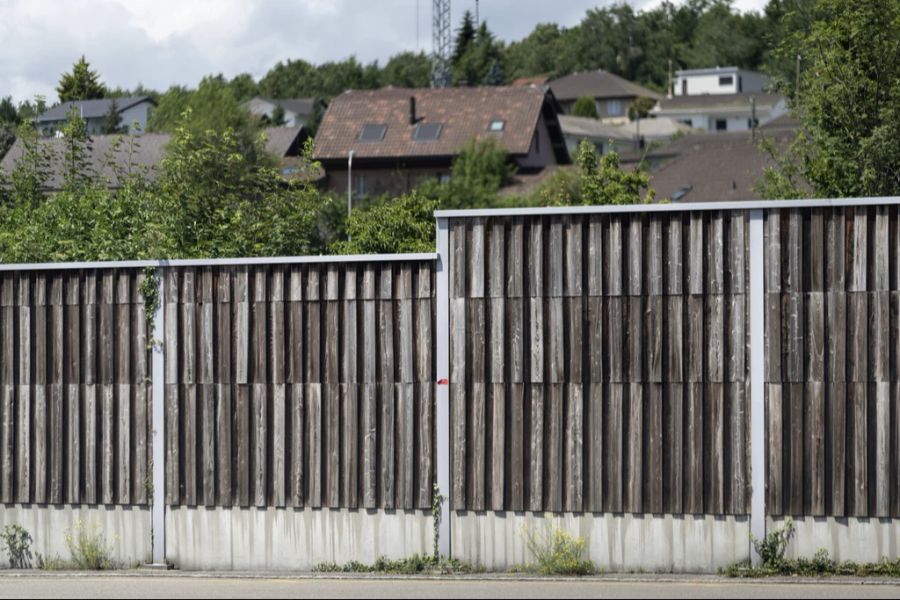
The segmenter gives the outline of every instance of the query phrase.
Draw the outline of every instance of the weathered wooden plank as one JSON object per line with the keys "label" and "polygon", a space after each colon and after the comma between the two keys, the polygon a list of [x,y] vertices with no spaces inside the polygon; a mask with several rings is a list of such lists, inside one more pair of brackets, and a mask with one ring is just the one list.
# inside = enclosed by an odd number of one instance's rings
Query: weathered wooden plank
{"label": "weathered wooden plank", "polygon": [[643,431],[644,414],[643,407],[643,399],[644,385],[639,383],[630,383],[627,388],[628,397],[625,403],[626,415],[624,419],[626,426],[624,445],[625,450],[623,467],[624,483],[624,508],[626,512],[637,513],[644,513],[643,466],[643,450],[644,446]]}
{"label": "weathered wooden plank", "polygon": [[661,215],[650,215],[645,240],[646,246],[645,259],[647,264],[645,272],[645,293],[654,296],[663,294],[663,281],[664,277],[663,266],[663,225]]}
{"label": "weathered wooden plank", "polygon": [[378,384],[380,411],[380,456],[382,507],[389,510],[394,508],[396,504],[395,453],[395,420],[396,392],[394,384],[388,383]]}
{"label": "weathered wooden plank", "polygon": [[713,382],[725,382],[725,362],[726,348],[724,314],[724,296],[717,294],[710,294],[705,297],[706,326],[705,330],[706,358],[706,381]]}
{"label": "weathered wooden plank", "polygon": [[232,402],[232,385],[219,383],[215,385],[215,422],[216,466],[215,470],[217,477],[217,505],[225,507],[233,506],[232,483],[233,479],[232,456],[233,441],[232,432],[233,419]]}
{"label": "weathered wooden plank", "polygon": [[526,367],[526,358],[525,340],[526,334],[525,327],[524,300],[520,298],[505,299],[505,315],[500,316],[506,320],[505,326],[506,330],[504,342],[507,354],[506,361],[507,378],[509,382],[521,383],[525,381]]}
{"label": "weathered wooden plank", "polygon": [[804,425],[804,385],[800,383],[789,383],[783,387],[783,399],[788,431],[785,444],[786,459],[785,486],[785,511],[791,515],[803,515],[804,487],[804,459],[803,455],[805,431]]}
{"label": "weathered wooden plank", "polygon": [[328,508],[338,508],[341,504],[340,494],[341,488],[340,456],[341,444],[340,411],[340,385],[336,383],[328,383],[323,386],[324,397],[325,437],[325,468],[326,500]]}
{"label": "weathered wooden plank", "polygon": [[449,261],[450,283],[449,293],[451,298],[464,298],[466,295],[466,283],[467,279],[466,260],[466,221],[461,219],[451,221],[449,229]]}
{"label": "weathered wooden plank", "polygon": [[603,296],[603,272],[604,260],[603,243],[604,239],[603,230],[603,225],[600,215],[591,215],[587,217],[588,221],[587,244],[587,263],[585,267],[587,274],[588,296]]}
{"label": "weathered wooden plank", "polygon": [[[286,342],[289,336],[285,326],[285,301],[272,299],[268,304],[268,328],[267,335],[268,339],[269,371],[269,381],[274,384],[284,384],[287,380],[287,363],[289,356],[286,352]],[[355,357],[355,353],[349,350],[343,355]],[[280,281],[282,278],[273,278],[273,281]],[[269,291],[275,291],[273,286]],[[355,345],[350,347],[355,349]]]}
{"label": "weathered wooden plank", "polygon": [[323,476],[322,435],[323,428],[322,409],[322,383],[306,383],[304,390],[306,405],[306,413],[305,436],[308,441],[306,457],[307,461],[306,468],[308,487],[307,504],[313,508],[320,508],[323,504]]}
{"label": "weathered wooden plank", "polygon": [[565,443],[565,456],[564,467],[565,491],[564,504],[566,511],[582,512],[584,503],[584,424],[584,388],[579,382],[566,385]]}
{"label": "weathered wooden plank", "polygon": [[683,242],[683,226],[682,215],[673,214],[668,216],[664,226],[664,233],[665,241],[664,250],[665,254],[664,259],[664,294],[669,295],[680,295],[684,293],[684,257],[682,248]]}
{"label": "weathered wooden plank", "polygon": [[703,213],[695,212],[689,215],[687,247],[687,254],[684,258],[687,272],[687,293],[693,295],[701,295],[704,291],[704,219]]}
{"label": "weathered wooden plank", "polygon": [[[889,340],[890,330],[890,293],[885,291],[868,292],[868,324],[869,328],[868,341],[868,380],[876,382],[888,382],[890,378],[890,356],[891,344]],[[898,342],[895,338],[894,343]]]}
{"label": "weathered wooden plank", "polygon": [[643,365],[644,359],[644,344],[646,340],[643,332],[645,299],[640,296],[630,296],[625,299],[627,310],[625,329],[626,365],[626,379],[630,382],[639,382],[644,381]]}
{"label": "weathered wooden plank", "polygon": [[624,260],[623,251],[623,218],[617,215],[613,215],[609,217],[608,230],[605,240],[605,257],[607,261],[606,272],[606,293],[610,296],[620,296],[624,293],[623,276],[623,264]]}
{"label": "weathered wooden plank", "polygon": [[509,230],[507,237],[505,252],[506,266],[506,288],[505,295],[509,298],[520,298],[525,296],[525,226],[523,217],[515,217],[510,220]]}
{"label": "weathered wooden plank", "polygon": [[[868,442],[874,451],[872,455],[872,477],[873,481],[869,481],[869,485],[874,487],[874,509],[870,516],[881,518],[891,517],[891,467],[892,459],[890,454],[891,438],[891,384],[887,382],[877,382],[871,386],[875,397],[870,399],[875,414],[871,415],[874,435]],[[893,478],[897,477],[899,472],[893,471]]]}
{"label": "weathered wooden plank", "polygon": [[806,478],[804,485],[805,490],[803,501],[803,509],[805,515],[821,516],[825,513],[825,386],[821,381],[809,381],[804,385],[805,405],[804,418],[803,453]]}
{"label": "weathered wooden plank", "polygon": [[642,218],[638,215],[631,215],[627,223],[628,230],[627,235],[626,259],[627,265],[626,294],[632,296],[639,296],[643,293],[642,276],[643,243]]}
{"label": "weathered wooden plank", "polygon": [[[0,470],[0,503],[7,504],[13,503],[15,498],[14,477],[16,445],[18,441],[15,436],[16,408],[15,387],[10,384],[11,380],[3,378],[0,387],[0,435]],[[4,320],[2,324],[4,329],[9,326]]]}
{"label": "weathered wooden plank", "polygon": [[689,514],[702,514],[704,510],[704,456],[705,452],[704,443],[704,412],[703,383],[692,382],[685,385],[685,418],[686,424],[685,437],[684,507],[685,512]]}
{"label": "weathered wooden plank", "polygon": [[[63,500],[64,472],[63,451],[63,445],[65,441],[64,428],[64,400],[63,396],[64,388],[61,383],[54,383],[48,386],[48,398],[49,402],[48,411],[49,423],[48,432],[50,437],[48,470],[49,486],[48,501],[53,504],[61,504]],[[122,468],[120,465],[120,478],[127,480],[130,475],[128,467]],[[129,489],[123,494],[126,504],[130,498]],[[129,454],[123,454],[126,458]]]}
{"label": "weathered wooden plank", "polygon": [[545,357],[544,316],[543,308],[544,302],[542,298],[533,297],[528,299],[528,307],[529,311],[525,345],[530,350],[527,355],[528,381],[535,383],[544,382],[546,378],[544,369]]}
{"label": "weathered wooden plank", "polygon": [[[83,427],[84,467],[82,471],[83,482],[81,483],[83,491],[82,500],[88,504],[95,504],[99,502],[97,475],[98,457],[98,429],[97,416],[98,412],[97,391],[95,385],[84,385],[82,389],[83,401]],[[17,473],[20,483],[23,473],[20,469]],[[21,432],[17,432],[17,439],[22,439]],[[26,407],[20,404],[20,411]],[[25,473],[27,477],[27,468]]]}
{"label": "weathered wooden plank", "polygon": [[[115,418],[116,414],[115,403],[115,389],[114,384],[101,384],[100,389],[100,411],[102,440],[101,453],[101,496],[103,504],[109,505],[116,503],[116,493],[115,482],[116,474]],[[38,417],[37,400],[36,396],[36,403],[35,416]],[[187,481],[187,472],[185,477]]]}
{"label": "weathered wooden plank", "polygon": [[724,498],[725,479],[724,472],[725,449],[724,442],[724,385],[720,383],[707,383],[705,386],[704,411],[704,498],[705,512],[715,514],[725,513]]}
{"label": "weathered wooden plank", "polygon": [[416,431],[415,435],[416,443],[415,457],[417,461],[416,469],[417,477],[415,484],[415,507],[421,509],[430,509],[433,496],[434,468],[434,412],[435,388],[433,382],[423,382],[415,384],[416,394]]}
{"label": "weathered wooden plank", "polygon": [[732,382],[744,381],[747,377],[745,350],[747,346],[746,323],[746,303],[744,294],[729,294],[724,297],[725,307],[725,352],[724,361],[725,365],[724,374],[725,381]]}
{"label": "weathered wooden plank", "polygon": [[[46,504],[48,500],[47,496],[49,481],[49,443],[47,399],[47,387],[42,384],[38,384],[33,387],[34,400],[33,409],[34,419],[32,425],[33,465],[31,465],[33,472],[33,501],[38,504]],[[106,504],[112,501],[111,496],[109,500]],[[104,460],[104,467],[108,462]]]}
{"label": "weathered wooden plank", "polygon": [[251,336],[250,323],[249,276],[247,268],[239,268],[232,279],[234,297],[233,332],[233,382],[240,384],[250,383],[250,340]]}
{"label": "weathered wooden plank", "polygon": [[199,433],[200,459],[201,463],[198,467],[200,478],[200,495],[199,502],[208,507],[215,506],[216,502],[216,461],[215,442],[216,392],[214,384],[206,383],[197,386],[199,417]]}
{"label": "weathered wooden plank", "polygon": [[727,219],[727,227],[725,249],[724,289],[725,293],[736,294],[744,294],[746,290],[746,267],[745,252],[747,248],[745,233],[747,225],[747,214],[742,211],[735,211],[728,214]]}
{"label": "weathered wooden plank", "polygon": [[659,383],[663,381],[663,358],[664,322],[665,316],[663,312],[664,300],[662,295],[650,295],[646,300],[643,320],[645,324],[645,352],[646,356],[644,361],[645,379],[650,382]]}
{"label": "weathered wooden plank", "polygon": [[493,219],[486,229],[489,234],[486,266],[487,276],[487,296],[491,298],[499,298],[504,297],[506,284],[504,271],[505,263],[505,235],[503,219]]}
{"label": "weathered wooden plank", "polygon": [[305,343],[304,365],[305,369],[304,381],[308,383],[322,383],[322,331],[321,304],[316,301],[306,301],[304,305],[304,314],[303,318],[305,329],[304,339]]}
{"label": "weathered wooden plank", "polygon": [[397,471],[396,475],[397,495],[396,508],[409,510],[415,507],[416,478],[415,480],[415,383],[395,383],[397,404],[396,411],[397,428],[397,437],[395,449],[397,456]]}
{"label": "weathered wooden plank", "polygon": [[868,497],[868,436],[867,383],[852,382],[847,384],[848,406],[847,422],[848,428],[848,440],[847,491],[848,515],[859,517],[869,517]]}
{"label": "weathered wooden plank", "polygon": [[468,443],[466,484],[467,496],[466,500],[468,507],[472,510],[485,510],[487,506],[486,488],[486,391],[484,383],[474,382],[468,385],[470,389],[468,402],[467,429]]}
{"label": "weathered wooden plank", "polygon": [[249,507],[251,503],[251,466],[250,462],[251,448],[251,392],[249,384],[238,384],[233,387],[234,429],[234,437],[233,444],[235,448],[234,465],[233,469],[234,479],[235,499],[234,504],[241,507]]}
{"label": "weathered wooden plank", "polygon": [[115,421],[114,430],[109,431],[110,435],[115,435],[115,460],[113,464],[115,471],[114,477],[117,486],[116,501],[121,504],[130,504],[132,470],[130,457],[131,451],[132,414],[131,407],[133,386],[126,384],[117,384],[112,388],[115,393],[114,413],[113,417]]}
{"label": "weathered wooden plank", "polygon": [[782,284],[784,292],[799,293],[803,290],[803,249],[804,245],[803,234],[803,211],[799,209],[788,209],[786,217],[786,230],[782,229],[783,245],[782,250],[785,262],[782,268],[783,280]]}
{"label": "weathered wooden plank", "polygon": [[725,386],[726,413],[725,417],[727,434],[726,449],[728,460],[726,467],[726,512],[730,514],[742,515],[747,513],[746,500],[749,487],[749,475],[746,458],[748,454],[746,428],[747,418],[746,390],[743,383],[730,383]]}
{"label": "weathered wooden plank", "polygon": [[663,359],[665,367],[663,373],[664,381],[672,383],[685,381],[685,377],[683,352],[684,344],[684,320],[683,316],[684,306],[684,297],[677,295],[664,297],[665,314],[664,353]]}
{"label": "weathered wooden plank", "polygon": [[825,431],[825,499],[826,513],[836,517],[841,517],[845,515],[846,508],[845,495],[845,487],[847,469],[846,462],[846,442],[847,438],[846,415],[846,384],[842,382],[826,382]]}
{"label": "weathered wooden plank", "polygon": [[582,219],[578,217],[568,217],[563,222],[564,250],[564,268],[563,295],[568,296],[581,296],[583,292],[582,274],[583,270],[583,258]]}
{"label": "weathered wooden plank", "polygon": [[604,358],[605,329],[603,325],[604,313],[604,299],[599,296],[589,296],[585,299],[586,309],[586,340],[588,361],[588,375],[587,380],[591,382],[603,382],[605,377]]}
{"label": "weathered wooden plank", "polygon": [[237,304],[232,302],[232,275],[231,271],[223,269],[218,274],[217,286],[218,292],[217,302],[215,308],[216,325],[215,340],[216,348],[215,357],[216,361],[215,368],[215,375],[216,383],[222,385],[229,385],[235,380],[232,367],[237,358],[232,356],[232,347],[235,336],[232,330],[233,312]]}
{"label": "weathered wooden plank", "polygon": [[624,511],[623,494],[623,469],[624,455],[623,438],[624,424],[623,420],[625,385],[618,383],[610,383],[605,389],[606,394],[604,410],[605,429],[603,433],[604,461],[604,512],[618,512]]}
{"label": "weathered wooden plank", "polygon": [[597,381],[586,385],[584,425],[584,450],[586,457],[584,479],[584,511],[598,513],[603,511],[603,480],[605,473],[603,456],[604,434],[604,417],[603,413],[604,395],[603,385]]}
{"label": "weathered wooden plank", "polygon": [[[264,300],[250,302],[250,331],[249,350],[250,354],[249,361],[249,381],[256,384],[269,383],[268,369],[269,365],[268,322],[267,316],[269,303]],[[255,292],[265,294],[263,282],[263,291],[259,292],[259,288],[255,288]],[[326,340],[333,339],[337,336],[326,336]],[[326,363],[329,355],[326,349]]]}
{"label": "weathered wooden plank", "polygon": [[508,384],[509,421],[508,442],[509,449],[506,470],[507,507],[516,512],[525,510],[525,433],[525,384],[520,382]]}
{"label": "weathered wooden plank", "polygon": [[290,504],[296,509],[305,506],[305,458],[304,446],[306,438],[305,433],[305,401],[304,386],[296,383],[287,385],[289,407],[287,409],[287,414],[289,419],[288,432],[289,441],[287,442],[290,455],[290,466],[289,470],[290,484]]}
{"label": "weathered wooden plank", "polygon": [[490,407],[490,435],[488,447],[490,468],[490,507],[497,512],[505,509],[505,483],[506,455],[506,388],[504,383],[492,383],[488,386]]}
{"label": "weathered wooden plank", "polygon": [[766,500],[767,514],[776,516],[785,514],[784,495],[785,490],[784,473],[784,416],[783,389],[781,384],[767,384],[765,388],[766,400],[766,476]]}
{"label": "weathered wooden plank", "polygon": [[565,383],[550,383],[545,387],[547,406],[547,412],[545,424],[546,448],[544,463],[546,475],[544,479],[545,488],[544,492],[545,498],[544,509],[549,511],[558,512],[563,510],[564,466],[564,430],[563,415],[565,400]]}
{"label": "weathered wooden plank", "polygon": [[485,221],[481,218],[469,219],[467,225],[468,249],[466,273],[468,277],[468,284],[467,297],[474,298],[481,298],[485,296]]}
{"label": "weathered wooden plank", "polygon": [[489,317],[487,325],[489,329],[489,337],[486,341],[486,348],[490,355],[489,360],[486,365],[487,371],[486,381],[493,383],[503,383],[506,379],[505,369],[506,365],[506,349],[507,339],[505,329],[506,319],[505,302],[504,298],[491,298],[487,300],[489,304]]}
{"label": "weathered wooden plank", "polygon": [[764,288],[767,293],[777,293],[781,291],[781,274],[782,270],[781,249],[781,230],[782,210],[772,210],[765,213],[764,234]]}
{"label": "weathered wooden plank", "polygon": [[183,504],[187,506],[196,506],[198,502],[198,470],[197,459],[199,442],[197,422],[198,412],[197,385],[181,385],[178,389],[181,405],[180,417],[181,421],[183,451],[181,455],[183,479],[181,483],[183,498]]}
{"label": "weathered wooden plank", "polygon": [[663,392],[663,511],[670,514],[681,514],[683,510],[683,501],[684,437],[683,386],[679,384],[664,384]]}
{"label": "weathered wooden plank", "polygon": [[527,387],[527,393],[529,397],[528,418],[526,429],[528,436],[525,449],[525,461],[529,465],[528,474],[528,508],[533,511],[544,511],[544,416],[545,400],[543,385],[539,384],[532,384]]}
{"label": "weathered wooden plank", "polygon": [[544,231],[542,219],[536,218],[529,221],[527,233],[525,261],[525,274],[527,295],[533,298],[543,296],[544,292]]}
{"label": "weathered wooden plank", "polygon": [[704,363],[704,350],[707,348],[705,344],[704,331],[708,326],[704,305],[704,297],[700,295],[690,295],[685,297],[686,305],[686,320],[689,325],[686,330],[687,337],[685,350],[686,354],[686,382],[701,382],[705,380]]}
{"label": "weathered wooden plank", "polygon": [[271,432],[270,436],[271,450],[271,486],[270,495],[271,501],[269,505],[281,508],[286,506],[288,493],[287,482],[288,435],[287,428],[287,386],[282,383],[277,383],[270,386],[271,392]]}
{"label": "weathered wooden plank", "polygon": [[454,510],[465,510],[467,506],[468,493],[467,488],[467,476],[468,454],[466,433],[467,429],[466,385],[464,381],[457,383],[455,379],[450,385],[451,407],[451,451],[452,455],[451,506]]}
{"label": "weathered wooden plank", "polygon": [[[134,388],[135,399],[133,410],[133,421],[134,425],[133,436],[134,460],[133,493],[133,501],[137,504],[144,505],[148,504],[151,493],[150,461],[151,450],[149,441],[152,429],[152,389],[150,383],[137,383]],[[76,405],[69,404],[71,408],[77,407],[77,402],[79,389],[77,385],[69,385],[70,400],[76,400]],[[74,442],[70,447],[78,450],[78,443]]]}
{"label": "weathered wooden plank", "polygon": [[564,257],[563,224],[559,219],[551,219],[549,226],[549,232],[547,245],[544,256],[546,268],[546,296],[551,298],[562,297],[564,290]]}
{"label": "weathered wooden plank", "polygon": [[804,326],[805,322],[803,304],[804,306],[804,297],[801,293],[791,292],[784,292],[782,296],[782,327],[783,377],[786,382],[798,383],[805,381],[804,368]]}
{"label": "weathered wooden plank", "polygon": [[644,498],[643,510],[655,514],[663,513],[663,448],[664,439],[663,416],[663,387],[661,383],[650,383],[645,385],[643,413],[643,443],[645,450],[645,458],[642,462],[642,473],[643,479],[642,486]]}
{"label": "weathered wooden plank", "polygon": [[847,345],[846,349],[847,367],[847,381],[857,383],[862,383],[868,381],[868,316],[867,312],[868,300],[868,294],[857,292],[846,294],[847,302]]}
{"label": "weathered wooden plank", "polygon": [[847,220],[851,221],[851,231],[847,238],[849,245],[847,252],[849,259],[849,277],[847,283],[847,290],[851,292],[862,292],[867,290],[868,254],[868,216],[866,207],[848,208],[846,215]]}

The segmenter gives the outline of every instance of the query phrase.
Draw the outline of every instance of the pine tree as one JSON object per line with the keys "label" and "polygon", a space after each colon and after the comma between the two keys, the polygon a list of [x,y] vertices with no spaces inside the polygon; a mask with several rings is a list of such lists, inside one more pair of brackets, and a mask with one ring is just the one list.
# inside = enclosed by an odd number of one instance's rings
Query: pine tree
{"label": "pine tree", "polygon": [[98,73],[92,69],[83,55],[73,66],[72,72],[63,74],[56,90],[61,102],[97,99],[105,97],[106,91],[104,84],[100,82]]}
{"label": "pine tree", "polygon": [[476,27],[474,17],[471,12],[467,10],[464,14],[462,22],[460,27],[457,31],[452,58],[452,64],[456,65],[466,53],[469,48],[476,39]]}
{"label": "pine tree", "polygon": [[122,118],[117,106],[117,102],[114,99],[110,104],[109,108],[106,114],[105,114],[101,132],[108,135],[113,134],[123,133],[125,129],[122,125]]}

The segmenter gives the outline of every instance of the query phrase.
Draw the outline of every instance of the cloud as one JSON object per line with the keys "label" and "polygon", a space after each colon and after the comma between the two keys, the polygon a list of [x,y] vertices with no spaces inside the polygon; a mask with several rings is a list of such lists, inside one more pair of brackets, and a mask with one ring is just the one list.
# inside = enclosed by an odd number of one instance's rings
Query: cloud
{"label": "cloud", "polygon": [[[173,84],[194,85],[206,74],[222,73],[230,77],[246,71],[259,78],[276,62],[297,57],[317,63],[356,55],[360,61],[385,60],[401,50],[431,49],[431,0],[109,0],[0,0],[0,39],[4,39],[4,50],[0,57],[0,96],[11,95],[19,102],[40,93],[55,102],[58,78],[83,53],[109,86],[132,88],[139,84],[162,90]],[[569,27],[580,21],[587,9],[598,5],[597,0],[566,0],[560,3],[543,0],[480,0],[480,15],[500,38],[511,41],[526,36],[537,23],[553,21]],[[474,8],[475,0],[453,0],[454,30],[464,10]],[[740,0],[737,7],[762,5],[763,0]],[[655,4],[656,0],[632,2],[636,7]]]}

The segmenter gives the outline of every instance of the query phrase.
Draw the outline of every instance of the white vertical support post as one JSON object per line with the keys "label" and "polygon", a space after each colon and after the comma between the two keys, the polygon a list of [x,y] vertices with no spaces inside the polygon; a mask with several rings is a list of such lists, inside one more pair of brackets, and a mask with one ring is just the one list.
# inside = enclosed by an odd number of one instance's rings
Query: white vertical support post
{"label": "white vertical support post", "polygon": [[[751,420],[750,429],[752,489],[750,519],[751,534],[758,539],[764,539],[766,528],[765,485],[766,452],[765,433],[765,377],[764,373],[765,349],[765,316],[764,305],[765,301],[764,280],[764,209],[754,209],[750,211],[749,234],[749,302],[750,348],[750,404]],[[750,552],[753,565],[759,564],[760,558],[751,544]]]}
{"label": "white vertical support post", "polygon": [[156,269],[158,301],[153,317],[152,356],[151,369],[152,391],[152,512],[151,516],[152,538],[152,561],[154,567],[166,567],[165,554],[165,410],[164,406],[165,390],[164,340],[165,333],[164,312],[165,295],[165,270],[160,266]]}
{"label": "white vertical support post", "polygon": [[443,497],[441,504],[441,523],[439,531],[439,552],[448,558],[452,557],[449,499],[451,485],[450,478],[451,467],[450,460],[450,395],[449,380],[450,376],[449,345],[450,334],[449,313],[449,223],[447,218],[438,218],[436,225],[437,229],[436,234],[438,258],[437,262],[436,285],[436,407],[437,446],[436,450],[437,478],[438,487]]}

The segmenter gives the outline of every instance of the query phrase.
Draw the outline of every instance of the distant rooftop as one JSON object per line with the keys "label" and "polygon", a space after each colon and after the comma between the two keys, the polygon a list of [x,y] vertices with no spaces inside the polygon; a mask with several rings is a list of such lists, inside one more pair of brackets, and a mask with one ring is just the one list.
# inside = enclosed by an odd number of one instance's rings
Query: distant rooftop
{"label": "distant rooftop", "polygon": [[132,97],[109,98],[90,100],[64,102],[51,108],[36,118],[37,123],[46,122],[63,121],[67,119],[69,110],[74,106],[80,109],[81,117],[85,119],[102,118],[109,112],[110,107],[114,102],[119,113],[143,102],[156,103],[150,96],[130,96]]}
{"label": "distant rooftop", "polygon": [[590,71],[574,73],[548,82],[549,87],[558,100],[563,101],[576,100],[580,97],[585,96],[596,98],[622,98],[645,97],[656,99],[663,98],[660,94],[605,70],[600,69]]}
{"label": "distant rooftop", "polygon": [[754,72],[749,70],[740,68],[736,66],[726,66],[724,67],[698,68],[699,69],[684,69],[676,70],[676,75],[680,76],[683,75],[709,75],[731,73],[737,73],[738,71],[749,72]]}

